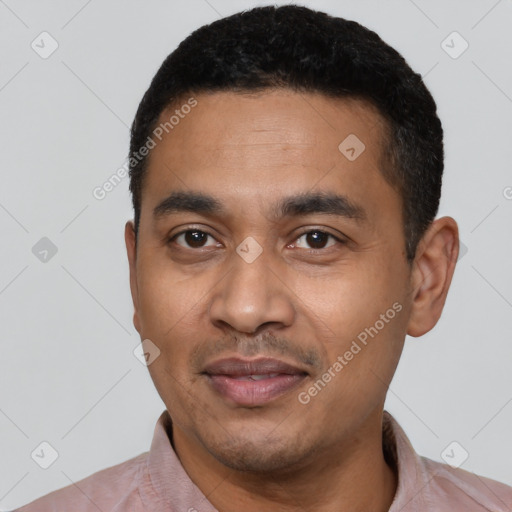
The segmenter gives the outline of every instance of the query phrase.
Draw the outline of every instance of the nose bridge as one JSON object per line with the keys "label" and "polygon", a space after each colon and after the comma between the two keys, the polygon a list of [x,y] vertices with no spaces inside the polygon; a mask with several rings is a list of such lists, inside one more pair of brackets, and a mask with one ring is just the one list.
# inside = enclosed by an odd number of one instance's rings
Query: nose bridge
{"label": "nose bridge", "polygon": [[269,278],[271,276],[275,277],[275,272],[272,271],[268,250],[264,252],[262,247],[256,246],[250,239],[241,243],[237,248],[236,253],[233,257],[232,269],[233,275],[233,285],[229,291],[236,296],[249,302],[253,302],[270,298],[272,294],[269,288],[271,282]]}
{"label": "nose bridge", "polygon": [[217,292],[213,297],[210,312],[212,323],[226,323],[239,332],[254,333],[263,323],[279,323],[287,326],[293,321],[294,308],[286,288],[277,276],[277,272],[272,267],[271,256],[253,239],[245,239],[231,255],[230,271],[221,282]]}

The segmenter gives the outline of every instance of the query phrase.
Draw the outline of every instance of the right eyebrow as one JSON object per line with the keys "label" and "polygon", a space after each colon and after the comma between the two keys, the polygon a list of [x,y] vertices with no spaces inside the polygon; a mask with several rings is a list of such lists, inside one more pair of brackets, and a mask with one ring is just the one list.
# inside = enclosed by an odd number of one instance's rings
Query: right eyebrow
{"label": "right eyebrow", "polygon": [[164,217],[170,214],[180,212],[193,212],[203,214],[221,214],[225,212],[224,208],[220,202],[212,196],[196,192],[173,192],[159,203],[153,210],[153,218],[159,218]]}

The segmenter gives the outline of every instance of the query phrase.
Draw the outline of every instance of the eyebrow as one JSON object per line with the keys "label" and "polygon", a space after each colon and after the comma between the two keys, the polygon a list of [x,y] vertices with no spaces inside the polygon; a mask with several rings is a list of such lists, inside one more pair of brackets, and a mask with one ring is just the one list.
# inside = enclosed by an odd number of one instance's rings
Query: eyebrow
{"label": "eyebrow", "polygon": [[[339,194],[323,192],[308,192],[282,198],[271,209],[271,214],[276,219],[285,217],[304,216],[310,214],[328,214],[361,221],[367,220],[367,213],[363,207],[351,201],[345,196]],[[153,216],[158,219],[174,213],[189,212],[207,215],[216,215],[221,216],[227,212],[221,202],[212,196],[197,192],[173,192],[156,206],[153,211]]]}
{"label": "eyebrow", "polygon": [[333,193],[319,192],[309,192],[283,198],[273,208],[273,215],[277,218],[291,216],[304,216],[310,214],[328,214],[362,221],[367,219],[367,215],[365,209],[360,205],[356,204],[343,195]]}
{"label": "eyebrow", "polygon": [[220,214],[226,213],[225,212],[221,202],[211,196],[195,192],[173,192],[156,206],[153,211],[153,217],[158,218],[174,213],[189,212],[198,213],[207,215]]}

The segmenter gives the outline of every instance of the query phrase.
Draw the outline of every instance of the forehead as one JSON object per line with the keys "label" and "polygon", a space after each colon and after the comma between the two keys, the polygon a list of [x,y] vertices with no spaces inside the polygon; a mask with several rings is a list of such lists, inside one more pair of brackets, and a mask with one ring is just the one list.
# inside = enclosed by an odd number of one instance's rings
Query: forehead
{"label": "forehead", "polygon": [[192,109],[180,109],[187,102],[187,98],[162,112],[159,121],[161,127],[174,115],[173,124],[169,123],[149,155],[143,195],[143,209],[146,194],[151,204],[176,189],[208,192],[227,201],[233,200],[250,202],[259,200],[259,204],[279,192],[302,193],[313,189],[327,191],[336,189],[359,200],[370,199],[380,190],[385,195],[394,193],[382,176],[383,148],[386,141],[386,123],[375,107],[356,98],[336,99],[319,94],[293,92],[288,90],[269,90],[259,93],[216,92],[193,95],[197,105]]}
{"label": "forehead", "polygon": [[191,147],[205,151],[215,151],[210,157],[220,159],[227,155],[232,158],[238,146],[257,149],[258,144],[263,145],[268,152],[273,144],[282,161],[284,155],[280,151],[283,144],[300,149],[300,144],[315,145],[320,149],[327,148],[337,156],[338,143],[350,134],[359,134],[360,138],[365,139],[371,151],[380,149],[385,138],[386,124],[376,108],[367,101],[353,98],[331,98],[318,93],[301,93],[283,89],[271,89],[259,93],[211,92],[194,96],[198,106],[179,117],[175,116],[188,101],[184,98],[162,112],[158,124],[162,126],[172,118],[174,125],[162,135],[166,143],[173,145],[176,156],[192,160],[199,155],[195,152],[190,152]]}

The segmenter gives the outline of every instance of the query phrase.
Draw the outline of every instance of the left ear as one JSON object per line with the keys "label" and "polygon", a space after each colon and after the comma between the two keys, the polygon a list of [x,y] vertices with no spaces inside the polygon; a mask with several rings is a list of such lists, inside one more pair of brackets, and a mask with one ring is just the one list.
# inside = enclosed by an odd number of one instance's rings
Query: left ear
{"label": "left ear", "polygon": [[443,217],[432,222],[419,243],[411,274],[412,294],[411,312],[407,329],[407,334],[414,337],[422,336],[435,326],[441,315],[454,272],[459,252],[459,242],[458,227],[456,221],[450,217]]}

